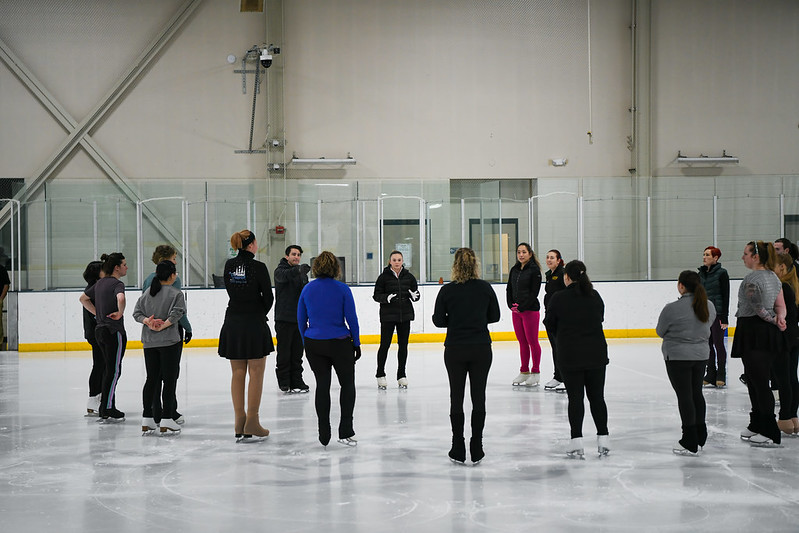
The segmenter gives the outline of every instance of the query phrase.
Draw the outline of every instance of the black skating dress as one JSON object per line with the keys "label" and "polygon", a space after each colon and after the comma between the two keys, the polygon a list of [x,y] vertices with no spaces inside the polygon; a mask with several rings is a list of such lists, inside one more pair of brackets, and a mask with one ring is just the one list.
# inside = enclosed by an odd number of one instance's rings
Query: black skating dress
{"label": "black skating dress", "polygon": [[230,298],[220,336],[218,354],[226,359],[260,359],[275,350],[271,332],[267,322],[267,314],[274,302],[269,272],[265,264],[254,259],[254,254],[245,250],[239,250],[238,256],[227,261],[224,270],[224,284]]}

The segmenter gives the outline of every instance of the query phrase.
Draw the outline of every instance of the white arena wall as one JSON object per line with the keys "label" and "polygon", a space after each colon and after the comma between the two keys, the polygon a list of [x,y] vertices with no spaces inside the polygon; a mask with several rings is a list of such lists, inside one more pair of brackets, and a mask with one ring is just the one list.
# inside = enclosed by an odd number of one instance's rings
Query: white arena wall
{"label": "white arena wall", "polygon": [[[23,292],[17,294],[18,304],[16,316],[11,308],[8,315],[10,321],[18,320],[17,325],[19,348],[21,352],[88,349],[88,345],[83,338],[81,306],[78,300],[80,291],[61,291],[57,292]],[[607,337],[622,338],[655,337],[654,330],[660,311],[665,304],[677,298],[676,281],[635,281],[631,282],[599,282],[594,285],[605,301],[605,331]],[[189,346],[216,346],[228,301],[226,291],[222,289],[186,289],[185,294],[194,337]],[[439,285],[420,286],[421,300],[415,304],[416,318],[412,323],[411,342],[443,342],[444,331],[434,326],[431,318]],[[363,343],[379,343],[379,305],[372,300],[372,286],[352,287],[358,313]],[[494,340],[514,340],[510,311],[505,304],[505,284],[494,284],[503,314],[499,323],[489,325]],[[139,291],[129,289],[125,318],[130,348],[140,348],[141,325],[133,321],[132,314]],[[737,307],[737,291],[741,280],[732,280],[731,285],[731,315]],[[269,313],[269,324],[273,325],[273,312]],[[542,326],[540,336],[545,339],[546,333]],[[8,330],[13,331],[14,323]],[[540,296],[543,299],[543,286]]]}

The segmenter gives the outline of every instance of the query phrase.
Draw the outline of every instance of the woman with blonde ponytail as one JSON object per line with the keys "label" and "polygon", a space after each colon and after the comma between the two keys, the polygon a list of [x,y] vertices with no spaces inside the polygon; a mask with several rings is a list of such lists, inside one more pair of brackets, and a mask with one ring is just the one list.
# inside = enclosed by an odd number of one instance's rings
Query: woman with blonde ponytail
{"label": "woman with blonde ponytail", "polygon": [[662,351],[665,361],[668,377],[677,397],[682,426],[682,437],[672,450],[676,455],[697,456],[707,439],[707,429],[705,421],[706,406],[702,390],[707,357],[707,349],[711,325],[716,317],[716,311],[713,303],[708,300],[706,291],[702,284],[698,273],[687,270],[680,273],[677,286],[680,296],[677,301],[667,304],[660,314],[656,329],[657,335],[663,338]]}
{"label": "woman with blonde ponytail", "polygon": [[[230,360],[232,373],[231,392],[235,417],[235,434],[238,441],[249,441],[254,437],[261,439],[269,436],[269,430],[260,426],[259,411],[263,386],[266,356],[274,350],[271,332],[267,322],[267,314],[274,302],[269,272],[265,264],[254,259],[258,246],[254,233],[246,229],[231,235],[231,247],[238,250],[238,255],[226,262],[224,270],[224,284],[230,299],[221,331],[218,351],[219,355]],[[245,385],[248,374],[247,401],[245,410]]]}
{"label": "woman with blonde ponytail", "polygon": [[777,425],[784,434],[793,435],[799,433],[799,419],[797,415],[799,408],[799,379],[796,374],[799,366],[799,305],[799,280],[793,258],[788,254],[777,254],[777,261],[775,272],[781,280],[786,309],[786,337],[788,348],[778,355],[774,363],[773,368],[779,387],[780,405]]}

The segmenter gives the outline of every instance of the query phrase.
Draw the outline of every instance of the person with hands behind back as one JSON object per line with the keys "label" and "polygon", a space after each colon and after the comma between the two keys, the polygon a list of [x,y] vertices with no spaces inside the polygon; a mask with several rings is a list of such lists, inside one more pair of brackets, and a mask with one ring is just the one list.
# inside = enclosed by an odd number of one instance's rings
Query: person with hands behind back
{"label": "person with hands behind back", "polygon": [[358,319],[353,295],[349,287],[338,280],[341,270],[337,258],[330,251],[322,251],[313,263],[312,270],[315,280],[305,285],[300,295],[297,310],[297,322],[303,341],[308,361],[316,379],[315,406],[318,419],[319,442],[326,447],[331,439],[330,404],[331,369],[335,371],[341,388],[339,400],[341,415],[338,431],[338,442],[348,446],[357,446],[353,424],[353,415],[356,395],[355,382],[355,362],[361,357],[361,348]]}
{"label": "person with hands behind back", "polygon": [[104,276],[93,285],[86,288],[79,300],[84,308],[96,317],[97,325],[95,329],[96,340],[103,354],[104,366],[101,400],[99,408],[99,415],[103,421],[114,422],[124,421],[126,415],[115,407],[116,389],[122,370],[122,361],[125,352],[127,340],[123,317],[126,304],[124,283],[119,279],[126,275],[128,268],[124,255],[117,252],[109,254],[103,254],[101,258]]}
{"label": "person with hands behind back", "polygon": [[376,375],[378,388],[384,390],[387,386],[385,366],[395,328],[397,333],[398,353],[397,382],[400,388],[407,389],[406,365],[408,353],[408,344],[411,322],[415,317],[412,303],[421,299],[416,278],[403,266],[403,256],[401,252],[395,250],[390,253],[389,262],[375,282],[373,299],[380,304],[381,339],[377,355],[377,368]]}
{"label": "person with hands behind back", "polygon": [[[146,379],[142,392],[143,404],[142,433],[154,431],[159,423],[161,433],[180,432],[180,426],[177,421],[175,396],[183,342],[177,324],[186,313],[186,306],[184,294],[174,286],[177,275],[175,264],[168,259],[157,264],[155,277],[151,281],[149,289],[142,294],[135,306],[133,316],[136,321],[143,324],[141,337],[145,359]],[[162,405],[159,420],[155,420],[153,407],[155,403]],[[163,382],[162,403],[155,401],[154,397],[160,390]]]}

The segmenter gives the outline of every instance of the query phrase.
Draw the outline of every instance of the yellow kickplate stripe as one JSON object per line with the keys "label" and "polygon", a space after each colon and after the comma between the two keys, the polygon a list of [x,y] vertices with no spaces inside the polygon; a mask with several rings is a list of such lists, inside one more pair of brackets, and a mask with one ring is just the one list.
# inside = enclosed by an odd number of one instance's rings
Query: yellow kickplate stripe
{"label": "yellow kickplate stripe", "polygon": [[[64,342],[62,343],[25,343],[19,345],[19,352],[66,351],[80,351],[91,350],[91,346],[86,342]],[[636,338],[657,338],[655,329],[604,329],[605,337],[611,339]],[[419,333],[410,335],[409,342],[414,343],[443,343],[446,337],[445,333]],[[198,347],[218,347],[218,339],[194,339],[185,348]],[[494,332],[490,334],[493,341],[516,341],[514,332]],[[361,335],[361,344],[379,344],[381,335]],[[128,341],[126,349],[141,349],[143,344],[139,341]],[[539,331],[539,338],[546,340],[546,331]],[[735,328],[729,328],[729,336],[733,337]],[[396,343],[396,334],[392,340]]]}

